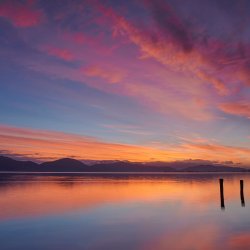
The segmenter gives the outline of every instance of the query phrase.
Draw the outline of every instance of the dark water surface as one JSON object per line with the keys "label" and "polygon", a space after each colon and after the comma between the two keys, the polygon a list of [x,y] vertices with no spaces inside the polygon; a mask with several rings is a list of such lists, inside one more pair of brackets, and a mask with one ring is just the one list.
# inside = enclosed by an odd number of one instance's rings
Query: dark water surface
{"label": "dark water surface", "polygon": [[[185,249],[189,250],[198,249],[250,249],[250,174],[185,174],[177,174],[155,175],[149,174],[116,174],[97,175],[72,174],[62,175],[0,174],[0,249],[46,250],[103,249],[111,250],[140,249],[144,250],[171,249]],[[224,178],[224,202],[225,208],[221,207],[219,178]],[[240,179],[244,180],[244,190],[240,191]]]}

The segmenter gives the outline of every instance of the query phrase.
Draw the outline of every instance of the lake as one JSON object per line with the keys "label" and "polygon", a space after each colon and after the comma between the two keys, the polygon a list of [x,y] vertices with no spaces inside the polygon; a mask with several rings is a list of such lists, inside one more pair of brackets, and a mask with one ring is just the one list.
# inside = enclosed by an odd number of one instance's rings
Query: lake
{"label": "lake", "polygon": [[[250,174],[225,174],[220,173],[212,174],[178,174],[170,173],[165,175],[155,174],[59,174],[0,174],[0,249],[37,250],[91,249],[124,250],[137,249],[141,250],[174,249],[194,250],[199,249],[250,249]],[[221,198],[219,178],[224,178],[224,208]],[[240,191],[240,179],[244,180],[244,190]]]}

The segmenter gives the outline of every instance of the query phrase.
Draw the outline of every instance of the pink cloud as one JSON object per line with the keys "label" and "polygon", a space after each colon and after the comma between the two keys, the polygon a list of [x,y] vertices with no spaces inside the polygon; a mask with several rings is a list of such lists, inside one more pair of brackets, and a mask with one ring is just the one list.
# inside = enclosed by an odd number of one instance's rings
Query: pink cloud
{"label": "pink cloud", "polygon": [[[181,76],[173,75],[164,69],[160,68],[157,63],[136,59],[131,62],[124,56],[124,61],[114,60],[110,60],[108,64],[104,62],[102,58],[99,59],[99,63],[89,65],[85,67],[73,68],[62,65],[58,62],[40,61],[29,61],[25,63],[30,69],[52,75],[61,79],[68,79],[80,82],[88,85],[93,88],[109,93],[131,97],[143,105],[148,109],[165,114],[180,115],[186,118],[202,121],[206,121],[215,118],[209,109],[209,93],[204,92],[204,85],[202,85],[190,77],[186,77],[184,82]],[[102,79],[111,83],[120,83],[118,84],[103,84]],[[76,59],[80,59],[82,51],[80,49]],[[86,52],[84,57],[97,62],[88,56],[88,52]],[[185,105],[188,101],[189,105]]]}
{"label": "pink cloud", "polygon": [[49,55],[54,56],[63,60],[68,61],[72,61],[74,60],[74,56],[72,52],[71,51],[67,49],[63,49],[58,47],[50,46],[44,46],[44,47],[43,51],[44,49],[48,54]]}
{"label": "pink cloud", "polygon": [[[193,40],[189,33],[193,33],[191,28],[186,29],[185,23],[169,8],[164,8],[171,17],[167,22],[169,26],[165,31],[163,27],[153,27],[154,33],[120,15],[112,9],[99,5],[99,9],[103,15],[98,14],[102,20],[100,27],[107,32],[112,24],[113,37],[103,36],[103,31],[92,34],[83,30],[75,32],[59,28],[55,35],[47,38],[61,46],[45,46],[41,49],[50,55],[66,61],[78,60],[79,67],[69,67],[58,62],[40,59],[40,61],[24,62],[30,68],[59,78],[68,79],[80,82],[102,91],[118,95],[129,96],[147,108],[164,114],[179,115],[185,118],[202,121],[208,121],[217,117],[213,112],[224,97],[233,93],[230,82],[237,78],[242,81],[246,76],[243,71],[224,71],[220,74],[215,54],[218,54],[218,62],[226,66],[229,61],[229,56],[225,53],[217,53],[226,47],[225,42],[214,39],[208,39],[206,46],[202,43]],[[177,29],[182,34],[175,37],[173,29]],[[188,38],[188,44],[182,41],[183,36]],[[120,84],[103,84],[103,82],[116,83]],[[107,55],[110,57],[107,66]],[[125,49],[114,49],[121,47]]]}
{"label": "pink cloud", "polygon": [[86,41],[86,37],[83,33],[77,32],[79,33],[75,33],[73,36],[73,39],[76,43],[81,44],[82,44]]}
{"label": "pink cloud", "polygon": [[59,32],[63,40],[66,41],[73,43],[75,43],[77,45],[82,45],[86,43],[93,42],[95,42],[95,39],[91,39],[89,35],[82,32],[72,32],[64,30],[60,30],[60,32]]}
{"label": "pink cloud", "polygon": [[99,77],[104,79],[111,83],[117,83],[121,81],[124,78],[125,74],[121,70],[113,69],[106,69],[97,65],[93,65],[95,66],[90,66],[83,69],[84,74],[91,77]]}
{"label": "pink cloud", "polygon": [[35,1],[25,1],[25,3],[21,3],[20,1],[15,1],[9,0],[11,1],[5,1],[1,3],[0,4],[0,17],[6,18],[8,20],[15,26],[18,27],[23,27],[21,28],[36,26],[40,24],[44,19],[44,15],[42,10],[38,9],[35,8]]}
{"label": "pink cloud", "polygon": [[224,82],[218,79],[203,72],[199,71],[196,72],[197,76],[198,76],[205,81],[210,82],[218,92],[219,94],[223,95],[227,95],[229,94],[229,90],[227,86],[224,83]]}
{"label": "pink cloud", "polygon": [[156,38],[158,36],[157,42],[152,39],[152,35],[151,33],[140,28],[135,25],[116,13],[113,9],[102,6],[100,8],[103,13],[113,21],[113,35],[116,36],[120,35],[121,36],[126,37],[133,43],[137,45],[140,49],[142,54],[141,58],[154,58],[159,62],[166,66],[171,67],[176,71],[182,72],[190,72],[200,79],[205,80],[211,84],[217,89],[219,94],[227,94],[228,92],[227,88],[225,84],[222,80],[219,80],[211,74],[209,75],[206,71],[214,70],[212,65],[209,61],[202,53],[202,49],[191,49],[188,53],[184,50],[180,50],[175,41],[172,41],[167,38],[161,33],[159,32],[155,34]]}
{"label": "pink cloud", "polygon": [[250,103],[245,101],[241,101],[237,102],[232,102],[220,104],[219,108],[224,112],[230,114],[238,116],[242,116],[248,118],[250,118]]}
{"label": "pink cloud", "polygon": [[[214,37],[208,37],[206,33],[199,31],[199,27],[187,27],[182,19],[177,16],[171,8],[162,1],[152,1],[154,2],[145,1],[149,10],[153,12],[152,16],[157,24],[152,30],[146,29],[137,25],[120,15],[110,7],[108,8],[99,4],[99,8],[103,14],[111,20],[113,27],[113,35],[116,37],[120,36],[128,40],[132,43],[138,46],[141,51],[141,59],[145,59],[152,58],[169,68],[177,72],[191,74],[196,78],[200,80],[204,83],[213,86],[217,93],[222,96],[233,94],[236,83],[249,87],[249,77],[247,65],[247,58],[250,53],[249,46],[242,44],[244,55],[240,55],[239,44],[222,40]],[[193,33],[196,34],[196,40],[193,36]]]}

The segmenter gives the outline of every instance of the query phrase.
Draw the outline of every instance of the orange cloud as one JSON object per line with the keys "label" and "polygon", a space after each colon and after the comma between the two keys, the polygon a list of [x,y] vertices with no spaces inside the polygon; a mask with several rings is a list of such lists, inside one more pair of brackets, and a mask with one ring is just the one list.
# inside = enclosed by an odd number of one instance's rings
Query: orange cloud
{"label": "orange cloud", "polygon": [[203,72],[199,71],[196,72],[197,76],[198,76],[202,79],[211,83],[215,88],[218,92],[219,94],[224,95],[228,95],[229,93],[229,91],[227,87],[224,83],[224,82],[212,76],[210,76],[207,74]]}
{"label": "orange cloud", "polygon": [[250,154],[250,149],[241,147],[226,146],[215,144],[188,144],[190,145],[186,145],[191,148],[195,148],[208,151],[212,151],[222,153],[233,153],[237,152]]}
{"label": "orange cloud", "polygon": [[219,107],[223,112],[234,115],[241,116],[248,118],[250,118],[250,103],[242,101],[238,102],[224,103],[219,106]]}
{"label": "orange cloud", "polygon": [[190,155],[192,159],[196,153],[196,155],[200,157],[198,158],[211,160],[211,159],[222,162],[225,161],[241,162],[249,165],[250,163],[250,148],[232,146],[228,146],[214,143],[190,143],[183,144],[181,147],[184,153],[185,151],[186,155]]}
{"label": "orange cloud", "polygon": [[222,162],[226,161],[239,162],[246,164],[250,163],[250,148],[224,146],[224,145],[208,143],[185,143],[174,146],[166,144],[160,148],[152,144],[149,146],[134,145],[117,143],[105,142],[92,137],[60,132],[22,128],[0,125],[0,146],[1,152],[10,155],[20,155],[25,157],[42,161],[47,160],[68,157],[79,159],[108,160],[120,160],[139,161],[143,162],[150,161],[170,161],[190,159],[195,159],[212,160]]}
{"label": "orange cloud", "polygon": [[83,71],[87,76],[94,77],[99,77],[104,79],[111,83],[117,83],[121,81],[124,77],[124,72],[123,72],[120,70],[115,69],[117,70],[106,69],[101,67],[97,65],[93,65],[95,66],[90,66],[86,68],[83,69]]}
{"label": "orange cloud", "polygon": [[26,1],[22,3],[21,1],[3,1],[0,5],[0,17],[3,17],[7,19],[14,25],[18,27],[22,27],[22,28],[35,26],[39,24],[44,20],[44,16],[43,12],[39,9],[36,9],[34,5],[35,1]]}
{"label": "orange cloud", "polygon": [[166,152],[148,147],[146,147],[135,145],[120,144],[104,142],[91,137],[59,132],[51,131],[38,130],[5,126],[1,125],[0,128],[0,148],[10,154],[17,154],[25,156],[29,158],[42,160],[55,159],[65,157],[69,157],[81,159],[93,159],[98,160],[113,159],[120,160],[143,161],[149,161],[155,158],[165,160],[169,160],[173,157]]}

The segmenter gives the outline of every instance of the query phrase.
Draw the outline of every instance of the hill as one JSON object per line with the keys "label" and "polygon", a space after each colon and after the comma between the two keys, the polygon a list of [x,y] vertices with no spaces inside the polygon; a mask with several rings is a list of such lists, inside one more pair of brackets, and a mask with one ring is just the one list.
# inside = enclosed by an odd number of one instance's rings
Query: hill
{"label": "hill", "polygon": [[221,165],[202,165],[198,166],[194,166],[183,169],[184,172],[243,172],[247,171],[246,169],[237,167],[232,167]]}
{"label": "hill", "polygon": [[37,169],[39,166],[39,165],[33,162],[29,161],[19,161],[12,159],[8,157],[2,156],[0,156],[0,171],[37,171]]}
{"label": "hill", "polygon": [[81,172],[90,171],[90,167],[80,161],[74,159],[68,158],[62,158],[64,159],[54,160],[56,161],[45,162],[41,164],[40,163],[40,167],[41,171],[50,172],[48,171],[57,172]]}
{"label": "hill", "polygon": [[245,172],[249,170],[237,167],[232,167],[221,165],[197,165],[193,166],[187,165],[189,166],[180,170],[173,167],[168,164],[150,163],[135,163],[124,161],[120,161],[100,163],[92,165],[88,165],[78,160],[73,159],[69,158],[65,158],[40,164],[35,163],[30,161],[18,161],[4,156],[0,156],[0,171],[7,171],[16,172],[20,171],[27,172],[97,172],[101,173],[110,172],[115,172],[119,173],[126,172],[187,172]]}

